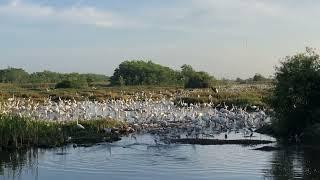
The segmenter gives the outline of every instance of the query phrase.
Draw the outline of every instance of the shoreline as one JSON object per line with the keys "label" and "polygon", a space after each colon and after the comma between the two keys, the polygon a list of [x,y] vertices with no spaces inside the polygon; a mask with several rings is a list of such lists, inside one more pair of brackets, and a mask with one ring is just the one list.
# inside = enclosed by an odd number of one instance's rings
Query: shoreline
{"label": "shoreline", "polygon": [[5,115],[0,115],[0,149],[7,149],[11,150],[29,148],[49,148],[60,147],[71,143],[78,144],[94,144],[102,142],[113,142],[121,139],[121,135],[128,133],[128,126],[123,122],[111,119],[101,119],[86,121],[79,121],[79,124],[84,128],[79,128],[77,121],[60,122],[41,120],[34,120],[24,117]]}

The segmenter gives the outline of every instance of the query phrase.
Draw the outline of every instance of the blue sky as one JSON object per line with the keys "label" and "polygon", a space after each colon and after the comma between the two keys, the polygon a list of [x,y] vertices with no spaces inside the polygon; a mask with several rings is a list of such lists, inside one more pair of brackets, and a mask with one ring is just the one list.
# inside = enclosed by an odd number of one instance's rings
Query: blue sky
{"label": "blue sky", "polygon": [[320,44],[319,31],[320,1],[313,1],[285,0],[281,1],[273,0],[134,0],[0,0],[0,68],[5,68],[9,66],[25,68],[28,72],[48,70],[63,72],[90,72],[111,75],[115,67],[124,60],[137,59],[150,59],[157,63],[176,68],[184,64],[190,64],[198,70],[206,71],[219,78],[225,77],[230,78],[240,77],[245,78],[253,75],[258,72],[266,76],[272,75],[281,57],[303,51],[306,46],[318,48]]}

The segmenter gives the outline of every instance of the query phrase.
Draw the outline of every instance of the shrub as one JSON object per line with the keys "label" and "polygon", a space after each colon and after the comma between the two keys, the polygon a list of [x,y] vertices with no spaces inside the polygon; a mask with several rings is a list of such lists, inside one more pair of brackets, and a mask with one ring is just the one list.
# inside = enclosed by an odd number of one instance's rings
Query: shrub
{"label": "shrub", "polygon": [[77,89],[84,88],[88,87],[88,85],[87,81],[75,80],[76,81],[65,80],[64,81],[60,81],[62,82],[56,84],[55,88],[57,89],[62,88],[75,88]]}
{"label": "shrub", "polygon": [[152,61],[133,60],[131,61],[125,61],[120,64],[118,68],[116,68],[113,75],[110,80],[111,80],[111,85],[167,85],[176,85],[180,83],[179,72],[176,71],[168,67],[153,63]]}
{"label": "shrub", "polygon": [[273,125],[279,136],[287,139],[296,135],[301,136],[305,133],[307,129],[320,122],[320,64],[319,55],[315,53],[311,48],[307,48],[306,52],[291,56],[286,57],[281,63],[280,67],[276,67],[276,72],[275,81],[276,79],[275,87],[271,101],[271,106],[273,107],[276,116]]}
{"label": "shrub", "polygon": [[185,84],[185,88],[209,88],[212,82],[212,77],[210,77],[210,75],[204,72],[192,72],[194,73],[190,74]]}

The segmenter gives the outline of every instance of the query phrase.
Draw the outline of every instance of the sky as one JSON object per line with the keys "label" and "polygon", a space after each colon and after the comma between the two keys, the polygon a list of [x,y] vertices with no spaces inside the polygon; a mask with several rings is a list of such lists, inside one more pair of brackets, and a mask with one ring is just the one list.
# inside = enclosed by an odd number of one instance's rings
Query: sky
{"label": "sky", "polygon": [[15,67],[23,68],[30,72],[48,70],[62,72],[97,73],[111,75],[116,67],[124,60],[140,59],[147,60],[177,69],[184,64],[190,64],[198,71],[206,71],[218,78],[247,78],[259,73],[265,76],[273,75],[274,69],[285,56],[303,52],[306,46],[316,48],[320,47],[319,31],[320,1],[311,0],[183,0],[0,0],[0,68]]}

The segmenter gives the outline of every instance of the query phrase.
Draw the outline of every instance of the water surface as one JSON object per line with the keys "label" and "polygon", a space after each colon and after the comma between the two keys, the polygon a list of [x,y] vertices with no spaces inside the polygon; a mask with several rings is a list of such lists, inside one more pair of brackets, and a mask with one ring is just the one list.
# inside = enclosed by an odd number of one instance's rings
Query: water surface
{"label": "water surface", "polygon": [[186,179],[259,179],[320,179],[320,149],[302,149],[294,147],[278,151],[267,152],[251,150],[259,146],[221,145],[211,145],[207,146],[195,145],[163,144],[155,144],[153,137],[148,135],[133,137],[125,137],[121,141],[109,144],[100,144],[90,147],[76,147],[70,146],[62,148],[50,149],[34,149],[18,152],[0,152],[0,179],[43,179],[54,180],[73,179],[77,180],[92,179],[134,179],[138,180],[151,179],[155,180]]}

